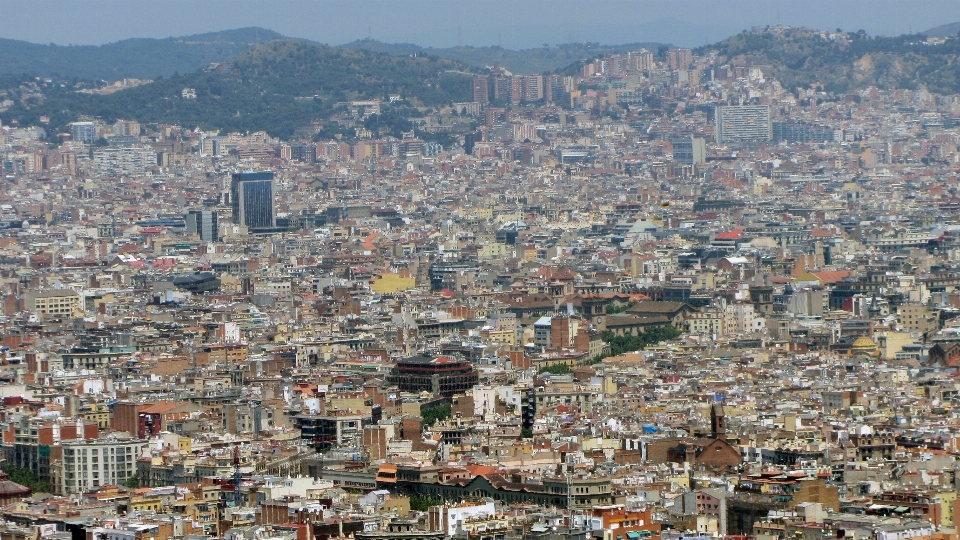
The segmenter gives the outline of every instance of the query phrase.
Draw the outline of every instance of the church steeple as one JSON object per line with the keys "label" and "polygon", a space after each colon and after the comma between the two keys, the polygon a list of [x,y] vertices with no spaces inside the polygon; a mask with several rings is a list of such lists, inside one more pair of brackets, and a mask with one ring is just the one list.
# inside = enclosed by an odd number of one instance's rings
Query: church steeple
{"label": "church steeple", "polygon": [[726,441],[726,420],[722,403],[718,402],[712,405],[711,410],[711,424],[712,438],[718,440]]}
{"label": "church steeple", "polygon": [[878,304],[878,300],[876,294],[874,294],[870,305],[868,309],[868,314],[871,319],[875,319],[879,317],[881,313],[881,309]]}

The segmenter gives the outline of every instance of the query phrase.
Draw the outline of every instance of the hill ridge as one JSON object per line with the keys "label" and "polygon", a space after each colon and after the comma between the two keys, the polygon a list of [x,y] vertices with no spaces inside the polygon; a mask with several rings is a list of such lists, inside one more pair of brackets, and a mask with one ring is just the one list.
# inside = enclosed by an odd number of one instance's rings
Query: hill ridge
{"label": "hill ridge", "polygon": [[634,51],[644,48],[655,51],[668,45],[657,42],[638,42],[615,45],[602,45],[598,43],[567,43],[546,47],[522,49],[508,49],[498,46],[475,46],[465,45],[443,48],[425,47],[410,43],[388,43],[366,38],[344,44],[342,47],[368,50],[395,55],[421,54],[454,60],[478,68],[496,65],[502,66],[516,74],[531,74],[555,71],[565,68],[574,63],[602,55]]}
{"label": "hill ridge", "polygon": [[0,75],[30,74],[43,77],[56,76],[89,80],[117,80],[126,78],[151,79],[195,70],[211,63],[225,61],[257,44],[285,37],[278,33],[258,26],[186,36],[160,38],[131,38],[101,45],[68,45],[38,44],[25,41],[0,38]]}
{"label": "hill ridge", "polygon": [[[40,116],[46,116],[51,129],[61,130],[81,116],[99,117],[108,122],[122,117],[143,122],[163,122],[240,132],[264,130],[277,137],[288,138],[300,127],[328,118],[337,103],[354,99],[387,99],[387,95],[400,95],[415,105],[440,106],[453,101],[469,101],[472,78],[461,74],[473,72],[468,66],[450,60],[425,57],[412,58],[311,43],[291,37],[262,43],[229,59],[230,70],[199,69],[187,74],[178,74],[143,85],[106,95],[79,93],[72,87],[41,83],[42,100],[13,98],[14,105],[0,115],[4,125],[16,120],[22,125],[41,125]],[[21,86],[14,90],[22,95],[35,95],[35,88]],[[183,97],[183,88],[191,88],[196,97]]]}

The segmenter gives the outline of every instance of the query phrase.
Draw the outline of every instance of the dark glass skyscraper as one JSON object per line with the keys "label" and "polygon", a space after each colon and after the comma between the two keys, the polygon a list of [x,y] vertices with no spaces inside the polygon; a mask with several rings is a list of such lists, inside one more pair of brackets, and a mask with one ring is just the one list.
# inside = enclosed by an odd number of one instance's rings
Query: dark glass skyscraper
{"label": "dark glass skyscraper", "polygon": [[271,228],[275,226],[273,172],[258,172],[256,173],[237,173],[232,175],[231,198],[234,223],[244,225],[251,229],[264,228]]}

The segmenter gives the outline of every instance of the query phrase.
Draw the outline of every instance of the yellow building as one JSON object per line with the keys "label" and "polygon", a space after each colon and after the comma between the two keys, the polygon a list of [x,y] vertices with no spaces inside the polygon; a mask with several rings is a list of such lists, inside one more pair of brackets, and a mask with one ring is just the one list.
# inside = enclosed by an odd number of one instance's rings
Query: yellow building
{"label": "yellow building", "polygon": [[482,331],[487,333],[487,337],[490,341],[504,344],[515,345],[516,343],[516,331],[508,328],[509,329],[492,329],[488,331]]}
{"label": "yellow building", "polygon": [[107,407],[105,403],[99,402],[85,404],[81,406],[77,416],[91,422],[96,422],[99,428],[104,429],[110,427],[111,417],[111,412]]}
{"label": "yellow building", "polygon": [[383,273],[380,277],[376,279],[371,286],[371,290],[378,294],[394,294],[416,287],[415,279],[410,277],[402,277],[398,274],[390,273]]}

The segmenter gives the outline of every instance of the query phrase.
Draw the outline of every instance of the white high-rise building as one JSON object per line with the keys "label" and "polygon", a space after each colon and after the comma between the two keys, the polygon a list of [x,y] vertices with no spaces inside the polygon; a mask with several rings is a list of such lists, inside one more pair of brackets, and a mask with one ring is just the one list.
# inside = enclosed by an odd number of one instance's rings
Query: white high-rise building
{"label": "white high-rise building", "polygon": [[716,138],[718,143],[767,142],[772,140],[772,126],[769,106],[765,105],[758,106],[717,106],[715,118],[716,126]]}
{"label": "white high-rise building", "polygon": [[136,475],[136,462],[149,444],[145,440],[108,435],[99,439],[68,441],[62,442],[62,457],[63,463],[62,494],[77,494],[105,485],[123,485],[127,479]]}

